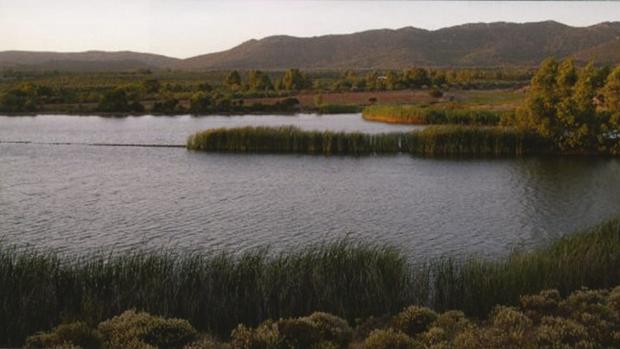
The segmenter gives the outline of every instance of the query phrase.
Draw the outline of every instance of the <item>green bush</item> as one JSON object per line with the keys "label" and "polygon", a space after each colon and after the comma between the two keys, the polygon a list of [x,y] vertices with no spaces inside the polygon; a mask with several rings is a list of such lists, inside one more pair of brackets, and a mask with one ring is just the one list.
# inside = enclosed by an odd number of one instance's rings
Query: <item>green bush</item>
{"label": "green bush", "polygon": [[341,348],[346,348],[352,339],[353,332],[347,321],[334,315],[323,312],[316,312],[304,318],[315,324],[319,331],[321,340],[324,341],[333,343]]}
{"label": "green bush", "polygon": [[616,312],[617,316],[620,317],[620,286],[618,286],[611,291],[608,298],[608,302],[609,306],[612,310]]}
{"label": "green bush", "polygon": [[276,323],[281,340],[287,347],[299,349],[309,349],[313,346],[321,341],[321,332],[318,326],[314,322],[310,321],[306,318],[298,318],[296,319],[286,319],[280,320]]}
{"label": "green bush", "polygon": [[115,347],[142,346],[143,345],[152,346],[158,348],[181,348],[185,345],[193,341],[197,338],[197,332],[186,320],[176,319],[166,319],[146,313],[129,310],[121,314],[99,324],[98,330],[103,334],[106,344]]}
{"label": "green bush", "polygon": [[253,329],[241,324],[234,329],[231,334],[231,345],[233,349],[278,349],[281,345],[281,340],[277,325],[272,320],[267,320],[260,325],[255,329]]}
{"label": "green bush", "polygon": [[520,297],[520,306],[521,308],[527,316],[535,321],[539,321],[544,316],[553,315],[557,314],[561,298],[559,291],[555,290],[544,290],[539,293],[534,295],[526,295]]}
{"label": "green bush", "polygon": [[437,318],[437,313],[428,308],[415,306],[410,306],[395,316],[393,320],[393,327],[398,330],[410,336],[414,336],[427,330],[430,326]]}
{"label": "green bush", "polygon": [[590,341],[586,328],[582,325],[570,319],[567,319],[555,317],[543,317],[540,325],[536,330],[536,343],[540,349],[557,349],[586,348],[593,347]]}
{"label": "green bush", "polygon": [[391,329],[385,330],[376,330],[372,332],[364,342],[364,349],[422,349],[423,347],[421,344],[415,341],[404,333]]}
{"label": "green bush", "polygon": [[45,333],[39,333],[27,338],[26,343],[26,348],[47,348],[65,345],[71,345],[92,349],[100,348],[103,343],[102,336],[98,331],[91,328],[84,322],[74,322],[72,323],[62,324],[56,327],[52,331]]}

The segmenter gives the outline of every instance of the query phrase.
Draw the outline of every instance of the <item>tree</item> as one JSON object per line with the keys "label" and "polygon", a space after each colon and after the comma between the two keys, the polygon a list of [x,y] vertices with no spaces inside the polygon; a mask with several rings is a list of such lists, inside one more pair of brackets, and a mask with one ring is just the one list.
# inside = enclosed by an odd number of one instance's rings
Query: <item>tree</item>
{"label": "tree", "polygon": [[234,70],[227,75],[225,82],[225,85],[229,87],[230,89],[235,90],[239,89],[241,86],[242,82],[241,77],[238,71]]}
{"label": "tree", "polygon": [[[570,88],[570,95],[562,98],[558,109],[558,118],[561,124],[561,129],[558,141],[558,146],[563,150],[592,150],[596,145],[596,137],[600,122],[597,118],[596,109],[594,102],[594,98],[596,94],[595,82],[596,70],[591,62],[573,78],[571,71],[567,71],[567,75],[560,74],[559,79],[565,78],[558,82],[567,84],[559,89],[569,90],[568,85],[573,84]],[[573,66],[572,70],[576,72]]]}
{"label": "tree", "polygon": [[393,71],[389,71],[386,75],[385,81],[385,85],[388,90],[396,90],[403,89],[405,86],[403,82],[403,79],[401,75]]}
{"label": "tree", "polygon": [[193,94],[190,100],[190,111],[194,113],[204,113],[210,110],[212,105],[212,101],[211,96],[207,93],[201,91]]}
{"label": "tree", "polygon": [[423,68],[413,68],[405,71],[405,80],[407,85],[411,88],[420,88],[424,86],[431,86],[431,80],[429,74],[427,70]]}
{"label": "tree", "polygon": [[517,112],[517,126],[523,129],[532,129],[536,131],[544,137],[551,138],[555,135],[555,131],[557,128],[557,106],[558,102],[557,93],[557,79],[558,63],[553,59],[545,59],[539,68],[532,79],[529,88],[524,104]]}
{"label": "tree", "polygon": [[273,90],[273,85],[268,75],[259,70],[254,70],[249,72],[248,77],[248,86],[250,90],[255,91],[262,91]]}
{"label": "tree", "polygon": [[126,112],[130,111],[129,103],[128,101],[126,92],[122,89],[116,89],[106,92],[101,98],[97,108],[98,111],[107,112]]}
{"label": "tree", "polygon": [[198,90],[200,91],[207,92],[211,92],[213,89],[213,87],[207,82],[205,82],[198,85]]}
{"label": "tree", "polygon": [[602,89],[602,96],[604,100],[605,115],[607,116],[607,123],[601,127],[602,134],[603,134],[601,143],[605,144],[605,149],[612,154],[620,154],[620,64],[608,75],[606,83]]}
{"label": "tree", "polygon": [[142,85],[143,85],[144,90],[149,94],[158,93],[160,89],[160,82],[156,79],[150,79],[143,81]]}
{"label": "tree", "polygon": [[603,89],[603,94],[606,108],[610,113],[615,114],[620,114],[620,65],[618,65],[609,75],[606,83]]}
{"label": "tree", "polygon": [[309,86],[309,82],[304,74],[298,69],[288,69],[285,73],[282,79],[282,86],[284,90],[291,91],[296,91],[301,90]]}
{"label": "tree", "polygon": [[38,109],[38,105],[36,90],[31,86],[25,85],[18,88],[10,90],[0,95],[0,111],[9,112],[33,112]]}

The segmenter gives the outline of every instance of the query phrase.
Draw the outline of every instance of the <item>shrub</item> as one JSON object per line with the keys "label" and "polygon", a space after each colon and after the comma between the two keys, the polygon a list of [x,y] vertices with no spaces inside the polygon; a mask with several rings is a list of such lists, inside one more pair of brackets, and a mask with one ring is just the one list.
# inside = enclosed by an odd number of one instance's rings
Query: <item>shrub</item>
{"label": "shrub", "polygon": [[610,309],[611,309],[616,312],[617,316],[620,317],[620,286],[618,286],[611,291],[608,298],[608,302]]}
{"label": "shrub", "polygon": [[281,340],[290,348],[303,349],[309,349],[314,345],[321,341],[321,331],[317,325],[314,322],[310,321],[306,318],[298,318],[296,319],[286,319],[280,320],[276,323]]}
{"label": "shrub", "polygon": [[364,349],[421,349],[422,345],[411,338],[404,333],[390,329],[385,330],[376,330],[372,332],[364,342]]}
{"label": "shrub", "polygon": [[179,319],[166,319],[146,313],[129,310],[109,320],[103,322],[99,324],[98,329],[103,335],[107,344],[114,346],[140,346],[146,345],[160,348],[180,348],[196,339],[197,333],[195,329],[190,325],[188,321]]}
{"label": "shrub", "polygon": [[352,339],[353,332],[350,326],[345,320],[334,315],[323,312],[316,312],[305,318],[309,321],[315,324],[319,331],[321,340],[335,343],[338,346],[342,348],[346,347]]}
{"label": "shrub", "polygon": [[398,330],[410,336],[414,336],[427,330],[432,323],[437,319],[437,314],[429,308],[414,306],[409,306],[393,318],[393,327]]}
{"label": "shrub", "polygon": [[228,349],[229,345],[221,343],[214,339],[208,336],[204,336],[198,340],[187,345],[182,349]]}
{"label": "shrub", "polygon": [[74,323],[62,324],[56,327],[50,333],[40,333],[27,338],[26,343],[26,347],[31,348],[48,348],[63,345],[73,345],[85,348],[93,349],[100,348],[103,342],[101,334],[98,331],[91,328],[84,322],[72,322]]}
{"label": "shrub", "polygon": [[536,331],[536,344],[542,349],[557,349],[564,348],[568,349],[573,348],[587,348],[588,346],[589,340],[587,331],[584,326],[572,320],[555,317],[547,317],[543,317],[540,325]]}
{"label": "shrub", "polygon": [[231,334],[231,346],[235,349],[272,349],[279,348],[281,341],[278,329],[275,323],[268,319],[255,329],[253,329],[241,324],[234,329]]}
{"label": "shrub", "polygon": [[537,294],[521,296],[520,301],[521,308],[525,313],[529,317],[535,321],[539,321],[543,316],[556,314],[558,309],[561,298],[559,291],[555,290],[544,290]]}
{"label": "shrub", "polygon": [[466,318],[465,314],[461,311],[452,310],[443,313],[438,316],[431,326],[435,328],[440,328],[444,330],[447,336],[451,338],[462,331],[467,329],[472,326],[471,322]]}
{"label": "shrub", "polygon": [[490,326],[482,332],[482,343],[486,343],[489,348],[499,348],[508,349],[510,348],[519,349],[527,347],[532,327],[532,321],[522,313],[511,307],[499,306],[494,309],[490,319]]}

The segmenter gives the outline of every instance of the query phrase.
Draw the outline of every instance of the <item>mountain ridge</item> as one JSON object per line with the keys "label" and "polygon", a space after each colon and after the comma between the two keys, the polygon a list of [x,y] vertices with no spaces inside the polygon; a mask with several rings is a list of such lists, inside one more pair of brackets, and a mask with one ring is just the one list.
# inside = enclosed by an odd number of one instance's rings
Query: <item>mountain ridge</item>
{"label": "mountain ridge", "polygon": [[469,23],[433,30],[422,29],[411,26],[394,29],[373,29],[347,34],[332,34],[308,37],[298,37],[287,35],[275,35],[257,39],[250,39],[228,50],[205,54],[183,59],[162,55],[129,51],[118,51],[114,52],[93,50],[81,52],[0,51],[0,69],[29,69],[52,70],[56,68],[62,70],[127,70],[145,68],[151,69],[206,70],[252,69],[279,70],[294,67],[302,69],[400,69],[413,66],[485,67],[508,66],[535,66],[543,59],[550,56],[558,58],[572,57],[579,61],[595,60],[599,63],[616,64],[620,58],[616,48],[620,47],[620,22],[604,22],[585,27],[575,27],[554,21],[518,23],[509,22]]}

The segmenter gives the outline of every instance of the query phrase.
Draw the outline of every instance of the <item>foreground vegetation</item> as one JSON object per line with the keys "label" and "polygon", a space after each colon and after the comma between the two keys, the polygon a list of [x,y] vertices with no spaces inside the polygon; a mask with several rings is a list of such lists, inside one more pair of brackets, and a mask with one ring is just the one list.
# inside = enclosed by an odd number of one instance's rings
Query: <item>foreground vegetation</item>
{"label": "foreground vegetation", "polygon": [[403,133],[373,134],[334,132],[304,131],[294,127],[253,127],[213,129],[196,133],[188,138],[187,149],[194,150],[216,152],[286,153],[340,155],[394,154],[401,153],[424,156],[515,156],[534,153],[546,153],[551,149],[546,142],[532,133],[519,131],[515,129],[498,127],[436,126],[417,131]]}
{"label": "foreground vegetation", "polygon": [[[582,287],[607,288],[620,284],[620,220],[613,220],[589,230],[566,237],[543,249],[527,253],[516,253],[502,261],[491,261],[474,258],[463,261],[446,259],[425,262],[408,260],[400,251],[390,247],[355,244],[347,241],[310,247],[286,253],[274,253],[261,249],[235,256],[224,254],[183,254],[163,253],[81,258],[63,257],[51,253],[25,252],[4,248],[0,250],[0,333],[1,345],[21,345],[26,337],[40,330],[48,330],[63,322],[83,321],[88,329],[131,308],[161,316],[185,319],[197,330],[226,338],[240,324],[253,327],[269,319],[291,318],[322,311],[340,316],[352,324],[365,319],[396,313],[408,305],[428,306],[438,312],[456,309],[476,318],[486,317],[496,304],[517,305],[521,296],[552,288],[564,296]],[[269,335],[270,325],[257,332],[248,328],[238,328],[233,338],[248,336],[248,342],[256,336]],[[124,323],[146,326],[150,320],[132,320],[133,314],[108,323],[111,329]],[[292,331],[306,331],[308,319],[302,322],[285,325]],[[161,336],[177,338],[165,330],[173,325],[157,322]],[[391,333],[368,337],[377,341],[409,339],[381,339]],[[187,339],[194,334],[186,324],[174,323],[187,329]],[[152,333],[145,329],[125,334]],[[505,321],[515,320],[510,311]],[[553,308],[542,300],[540,307]],[[550,321],[549,326],[565,326]],[[532,329],[526,326],[524,333]]]}
{"label": "foreground vegetation", "polygon": [[197,331],[186,320],[166,319],[148,314],[129,311],[92,327],[83,322],[75,322],[60,325],[49,332],[36,334],[27,339],[26,348],[49,348],[61,345],[96,349],[103,348],[171,348],[202,349],[228,348],[237,349],[336,349],[353,348],[380,349],[429,349],[452,348],[456,349],[555,348],[617,348],[620,344],[620,285],[612,290],[577,290],[564,299],[556,289],[544,290],[537,294],[521,296],[517,307],[496,306],[486,320],[467,318],[463,312],[455,310],[438,313],[426,307],[410,306],[391,317],[370,318],[359,322],[353,328],[345,319],[323,312],[315,312],[307,316],[265,321],[255,328],[240,324],[232,331],[230,341],[224,343],[207,336],[200,338]]}

